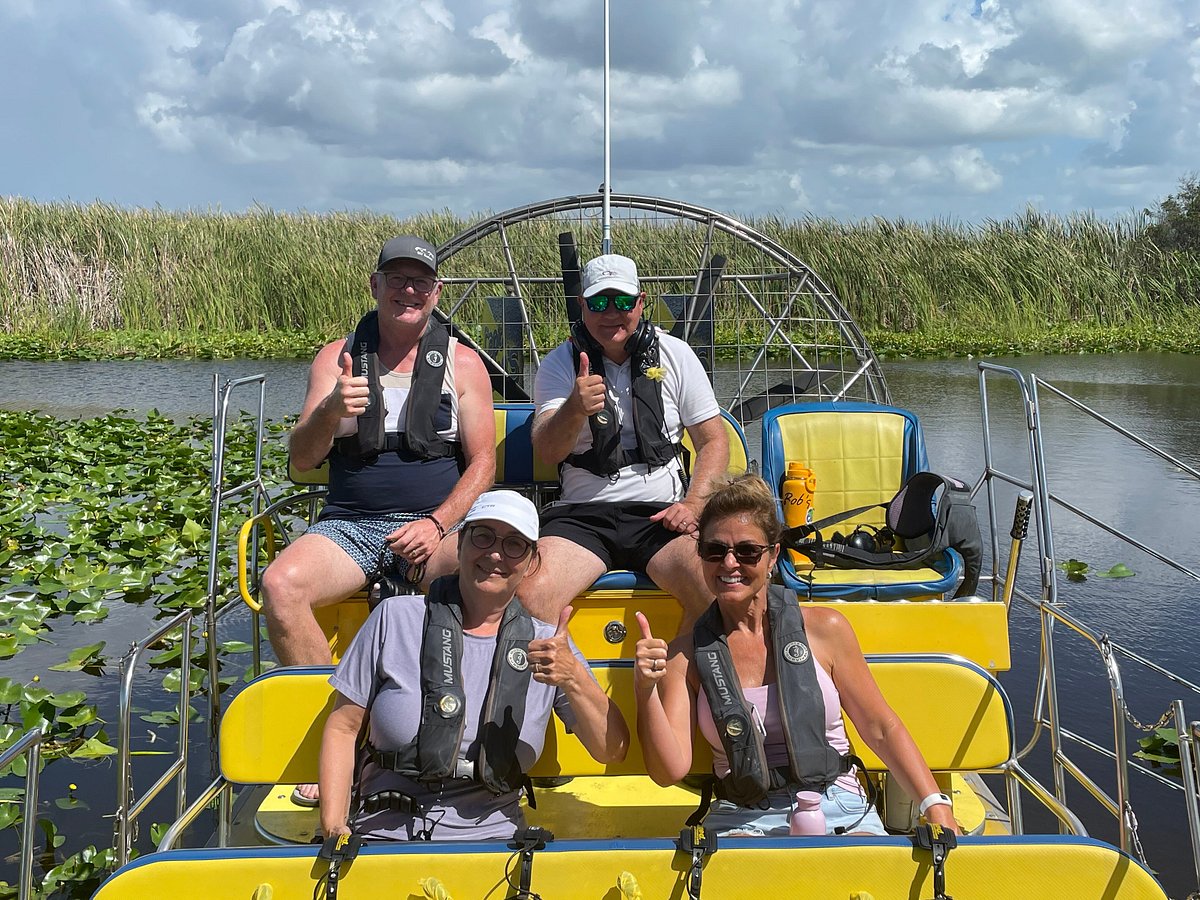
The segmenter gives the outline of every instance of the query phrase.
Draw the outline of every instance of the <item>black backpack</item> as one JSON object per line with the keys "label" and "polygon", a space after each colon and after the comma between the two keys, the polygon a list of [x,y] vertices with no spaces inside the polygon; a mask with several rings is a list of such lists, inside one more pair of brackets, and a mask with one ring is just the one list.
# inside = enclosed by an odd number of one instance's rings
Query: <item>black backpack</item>
{"label": "black backpack", "polygon": [[[964,560],[964,578],[954,597],[973,595],[977,589],[982,559],[982,540],[970,487],[957,479],[928,472],[919,472],[912,476],[890,501],[845,511],[816,522],[786,529],[781,536],[782,545],[808,556],[815,567],[864,568],[921,568],[937,558],[948,548],[954,548]],[[822,539],[821,530],[877,507],[886,509],[886,530],[903,540],[905,551],[869,550],[854,546],[845,538],[839,541]]]}

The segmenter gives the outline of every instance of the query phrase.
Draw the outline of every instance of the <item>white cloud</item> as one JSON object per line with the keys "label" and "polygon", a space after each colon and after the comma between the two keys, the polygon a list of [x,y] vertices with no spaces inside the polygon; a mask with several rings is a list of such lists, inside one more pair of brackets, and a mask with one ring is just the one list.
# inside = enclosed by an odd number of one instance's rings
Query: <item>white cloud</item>
{"label": "white cloud", "polygon": [[[660,0],[613,3],[613,182],[618,189],[668,195],[748,214],[1003,218],[1035,199],[1052,212],[1091,208],[1110,215],[1162,195],[1189,170],[1200,133],[1200,23],[1191,0],[912,0],[854,0],[841,4],[754,0],[735,5]],[[23,139],[0,147],[7,191],[47,199],[84,196],[144,205],[244,207],[256,201],[282,207],[361,206],[399,213],[419,212],[435,202],[464,213],[593,189],[601,177],[601,40],[599,4],[591,0],[216,0],[188,7],[173,0],[72,0],[40,5],[10,0],[0,3],[0,49],[16,76],[0,88],[0,98]]]}

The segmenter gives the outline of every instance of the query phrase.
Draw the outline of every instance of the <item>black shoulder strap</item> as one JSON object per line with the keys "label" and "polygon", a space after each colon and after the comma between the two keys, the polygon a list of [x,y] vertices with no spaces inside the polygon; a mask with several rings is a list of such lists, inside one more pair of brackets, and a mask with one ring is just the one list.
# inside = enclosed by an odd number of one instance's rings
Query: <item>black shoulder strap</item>
{"label": "black shoulder strap", "polygon": [[463,641],[463,624],[462,601],[456,573],[436,579],[432,584],[426,598],[426,613],[421,654],[421,682],[422,702],[421,722],[415,744],[417,779],[434,780],[454,771],[466,720],[465,695],[461,668]]}
{"label": "black shoulder strap", "polygon": [[574,371],[578,374],[581,351],[588,354],[590,371],[604,378],[606,387],[604,409],[589,417],[588,424],[592,439],[592,447],[583,453],[569,455],[566,461],[572,465],[585,469],[599,475],[610,475],[620,470],[628,461],[620,440],[620,425],[615,407],[607,390],[608,381],[605,372],[603,349],[589,332],[583,322],[579,320],[571,324],[571,347]]}
{"label": "black shoulder strap", "polygon": [[493,657],[488,691],[480,721],[478,769],[479,778],[492,792],[499,793],[517,789],[522,783],[524,778],[516,752],[523,723],[531,673],[527,654],[528,646],[534,635],[533,619],[515,597],[508,605],[502,618],[497,637],[497,646]]}
{"label": "black shoulder strap", "polygon": [[844,771],[842,757],[828,742],[825,726],[826,708],[816,669],[817,664],[807,637],[796,593],[777,584],[768,587],[768,616],[771,632],[771,646],[780,694],[779,702],[781,719],[792,771],[792,781],[802,789],[823,792]]}
{"label": "black shoulder strap", "polygon": [[367,377],[369,394],[367,409],[357,417],[357,433],[335,440],[336,451],[352,458],[373,457],[382,452],[386,445],[385,425],[386,421],[386,409],[379,379],[378,351],[380,338],[377,310],[372,310],[360,319],[346,349],[352,356],[352,372],[355,377]]}
{"label": "black shoulder strap", "polygon": [[696,623],[693,630],[694,658],[698,677],[707,697],[711,713],[730,767],[730,773],[719,782],[720,795],[742,806],[755,805],[766,795],[770,782],[763,737],[750,705],[745,700],[731,657],[718,606],[715,601]]}
{"label": "black shoulder strap", "polygon": [[405,412],[404,442],[409,450],[426,459],[440,458],[453,455],[454,448],[438,434],[435,427],[436,415],[442,399],[442,391],[449,349],[449,332],[438,322],[431,318],[418,346]]}

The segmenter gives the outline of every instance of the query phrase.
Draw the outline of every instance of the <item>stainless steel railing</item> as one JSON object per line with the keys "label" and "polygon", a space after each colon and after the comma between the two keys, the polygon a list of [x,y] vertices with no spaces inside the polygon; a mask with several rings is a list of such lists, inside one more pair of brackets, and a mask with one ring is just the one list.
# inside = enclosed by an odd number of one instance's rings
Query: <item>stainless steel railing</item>
{"label": "stainless steel railing", "polygon": [[[119,699],[118,730],[118,796],[114,827],[117,863],[122,866],[129,860],[136,833],[137,818],[157,795],[174,780],[176,784],[175,818],[181,816],[186,805],[188,753],[188,722],[191,694],[192,611],[185,610],[133,645],[120,664],[122,678]],[[144,653],[157,646],[163,638],[175,631],[179,631],[182,646],[178,703],[177,755],[151,787],[139,797],[134,797],[133,776],[131,762],[131,732],[133,681]]]}
{"label": "stainless steel railing", "polygon": [[41,746],[45,733],[41,726],[27,732],[15,743],[0,754],[0,770],[24,755],[26,764],[18,887],[18,900],[28,900],[32,897],[33,855],[36,835],[39,788],[39,771],[41,767]]}
{"label": "stainless steel railing", "polygon": [[[191,666],[194,623],[198,616],[188,609],[133,645],[121,664],[122,677],[118,719],[118,797],[114,828],[114,842],[119,866],[128,862],[136,839],[137,818],[153,799],[174,780],[176,785],[175,822],[182,821],[187,810],[188,740],[188,718],[191,695]],[[213,375],[213,437],[211,479],[211,519],[206,602],[202,613],[208,673],[208,709],[207,722],[211,775],[217,776],[217,730],[221,711],[218,627],[221,620],[242,607],[236,598],[227,602],[220,569],[221,527],[226,507],[235,500],[248,500],[252,515],[258,514],[269,499],[262,477],[262,459],[265,431],[265,375],[246,376],[222,383],[219,375]],[[183,643],[180,665],[178,750],[166,769],[144,794],[134,797],[130,736],[133,711],[133,681],[144,653],[177,629]],[[254,461],[251,476],[239,485],[226,485],[226,446],[231,416],[230,411],[233,393],[248,386],[256,387]],[[257,613],[251,616],[253,668],[260,669]],[[230,818],[228,797],[223,795],[226,801],[219,812],[218,831],[223,840],[227,835]],[[257,535],[252,552],[257,559]],[[196,808],[195,814],[207,804],[207,800]]]}
{"label": "stainless steel railing", "polygon": [[[1190,834],[1196,878],[1200,888],[1200,799],[1197,795],[1198,728],[1187,722],[1182,699],[1172,701],[1160,724],[1174,718],[1179,736],[1182,784],[1131,761],[1126,740],[1126,722],[1147,730],[1129,711],[1120,670],[1122,660],[1154,673],[1199,698],[1200,685],[1126,648],[1064,610],[1059,602],[1051,510],[1059,508],[1158,560],[1184,576],[1200,581],[1200,574],[1161,551],[1137,539],[1049,489],[1043,428],[1044,409],[1038,393],[1067,403],[1073,411],[1087,415],[1119,437],[1171,464],[1180,472],[1200,481],[1199,471],[1035,375],[1026,376],[1009,367],[980,362],[979,371],[985,469],[981,479],[988,499],[993,561],[999,560],[996,485],[1005,484],[1033,492],[1039,565],[1039,590],[1036,598],[1016,585],[1005,585],[997,567],[993,566],[993,591],[998,596],[1005,587],[1038,613],[1040,625],[1039,675],[1033,709],[1034,732],[1017,758],[1027,758],[1044,737],[1048,741],[1055,797],[1065,804],[1068,778],[1081,785],[1117,820],[1120,844],[1125,851],[1142,855],[1129,794],[1129,772],[1138,772],[1185,794],[1185,814]],[[1113,749],[1104,748],[1065,727],[1059,705],[1055,645],[1063,629],[1088,641],[1099,654],[1111,695]],[[1015,473],[997,465],[991,432],[989,379],[1009,379],[1017,389],[1027,431],[1027,471]],[[1066,751],[1067,742],[1109,758],[1115,764],[1115,796],[1110,796]]]}

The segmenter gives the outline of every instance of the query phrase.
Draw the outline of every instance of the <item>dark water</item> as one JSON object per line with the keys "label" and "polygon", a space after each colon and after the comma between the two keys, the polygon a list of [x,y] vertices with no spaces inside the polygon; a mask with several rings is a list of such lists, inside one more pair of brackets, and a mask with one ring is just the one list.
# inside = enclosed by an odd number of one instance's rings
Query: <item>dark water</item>
{"label": "dark water", "polygon": [[[1200,568],[1195,511],[1200,505],[1200,485],[1173,467],[1121,441],[1043,391],[1044,428],[1050,490],[1195,569]],[[274,419],[299,410],[308,366],[303,362],[161,362],[0,363],[1,409],[38,409],[58,416],[92,416],[122,408],[141,413],[153,408],[176,417],[210,413],[213,372],[229,378],[265,372],[267,377],[266,411]],[[1055,559],[1077,558],[1099,572],[1123,562],[1138,574],[1128,579],[1089,578],[1083,583],[1060,582],[1060,598],[1071,613],[1123,645],[1195,680],[1200,628],[1194,613],[1200,591],[1195,583],[1060,510],[1054,510]],[[1200,467],[1200,421],[1193,411],[1200,380],[1200,358],[1165,353],[994,359],[1040,376],[1194,467]],[[979,386],[975,361],[892,361],[884,366],[895,402],[919,413],[925,432],[933,470],[974,481],[982,471]],[[1161,811],[1182,808],[1181,796],[1143,778],[1134,778],[1132,793],[1147,854],[1174,897],[1195,888],[1183,815]],[[1111,713],[1098,655],[1085,641],[1059,632],[1060,699],[1068,728],[1111,747]],[[1001,677],[1016,706],[1021,743],[1029,736],[1038,633],[1036,618],[1018,604],[1013,612],[1014,669]],[[995,465],[1017,474],[1026,472],[1027,431],[1023,411],[1011,386],[996,378],[990,400]],[[108,822],[97,823],[96,811],[110,811],[115,793],[110,767],[100,766],[89,774],[91,813],[73,812],[60,816],[63,831],[77,830],[101,845],[108,840]],[[1127,664],[1122,668],[1133,714],[1145,723],[1155,722],[1179,691]],[[110,652],[142,636],[154,626],[150,609],[113,610],[107,621],[89,626],[87,641],[108,640]],[[1115,824],[1081,788],[1070,788],[1069,796],[1096,836],[1115,841]],[[1004,490],[996,504],[1004,566],[1015,490]],[[115,710],[116,677],[79,684],[106,709]],[[1114,764],[1072,748],[1069,753],[1108,788]],[[1032,533],[1022,557],[1020,584],[1035,592],[1036,552]],[[21,669],[42,666],[33,647],[19,656]],[[65,793],[57,784],[56,765],[47,771],[48,797]],[[1191,718],[1200,718],[1200,701],[1184,696]],[[1045,781],[1049,770],[1031,758],[1028,766]],[[134,736],[150,749],[150,729],[142,728]],[[207,753],[198,741],[197,769],[203,769]],[[1140,732],[1129,728],[1131,751]],[[244,628],[221,637],[245,638]],[[749,435],[752,446],[759,444],[755,425]],[[250,407],[255,394],[245,393],[243,406]],[[1044,737],[1034,756],[1045,751]]]}

